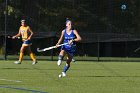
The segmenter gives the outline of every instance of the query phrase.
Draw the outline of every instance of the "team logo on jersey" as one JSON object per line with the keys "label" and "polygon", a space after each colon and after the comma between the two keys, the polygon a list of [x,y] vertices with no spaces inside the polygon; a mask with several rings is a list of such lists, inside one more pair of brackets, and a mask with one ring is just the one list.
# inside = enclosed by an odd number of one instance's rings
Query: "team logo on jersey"
{"label": "team logo on jersey", "polygon": [[21,30],[21,33],[24,33],[25,31],[26,30]]}
{"label": "team logo on jersey", "polygon": [[73,39],[75,37],[65,37],[65,39]]}

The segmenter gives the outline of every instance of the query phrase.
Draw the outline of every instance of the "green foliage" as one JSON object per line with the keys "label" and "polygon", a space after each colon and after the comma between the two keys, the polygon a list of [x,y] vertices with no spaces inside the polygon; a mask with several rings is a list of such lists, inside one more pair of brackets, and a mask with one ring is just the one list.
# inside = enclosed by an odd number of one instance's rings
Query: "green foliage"
{"label": "green foliage", "polygon": [[[22,0],[9,0],[8,3],[8,22],[11,26],[10,30],[15,31],[19,25],[18,23],[20,19],[25,18],[27,19],[33,30],[38,31],[57,31],[65,27],[64,22],[65,24],[65,19],[68,17],[74,20],[75,25],[74,23],[75,28],[81,31],[86,31],[84,30],[91,31],[99,33],[97,32],[108,32],[108,31],[113,33],[115,32],[119,32],[119,33],[123,31],[131,33],[135,33],[138,29],[140,24],[138,20],[140,16],[139,7],[140,4],[138,0],[129,0],[125,2],[121,0],[110,1],[96,0],[85,0],[57,0],[57,3],[56,0],[26,0],[28,1]],[[0,0],[2,8],[0,10],[0,16],[4,15],[5,11],[5,5],[4,7],[5,2],[4,0]],[[120,7],[123,3],[127,5],[127,9],[123,12]],[[5,22],[1,21],[0,22],[2,24]],[[11,23],[11,22],[16,23],[16,25]],[[100,31],[100,28],[104,28],[102,29]]]}

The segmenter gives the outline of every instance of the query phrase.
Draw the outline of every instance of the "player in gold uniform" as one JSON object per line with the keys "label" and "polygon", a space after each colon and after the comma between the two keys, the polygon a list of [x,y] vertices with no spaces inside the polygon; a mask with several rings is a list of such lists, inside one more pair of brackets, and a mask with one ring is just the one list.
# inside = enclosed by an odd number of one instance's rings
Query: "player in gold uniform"
{"label": "player in gold uniform", "polygon": [[18,34],[12,37],[12,39],[14,39],[20,36],[22,37],[23,44],[22,45],[20,49],[20,53],[19,60],[14,62],[16,63],[14,64],[21,64],[24,54],[25,49],[27,49],[29,53],[31,58],[33,61],[32,65],[33,63],[33,65],[37,63],[36,57],[35,56],[31,50],[30,46],[32,45],[31,41],[30,41],[32,37],[33,33],[29,26],[27,26],[25,20],[21,20],[21,28],[20,26]]}

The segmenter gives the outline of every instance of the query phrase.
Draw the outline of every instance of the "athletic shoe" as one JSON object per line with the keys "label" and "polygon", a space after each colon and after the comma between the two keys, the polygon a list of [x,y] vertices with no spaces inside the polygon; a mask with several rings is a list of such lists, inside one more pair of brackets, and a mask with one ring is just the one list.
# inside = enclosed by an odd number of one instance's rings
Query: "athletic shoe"
{"label": "athletic shoe", "polygon": [[62,72],[62,77],[65,77],[66,75],[66,73],[64,72]]}
{"label": "athletic shoe", "polygon": [[17,64],[21,64],[21,62],[20,61],[16,61],[13,63]]}
{"label": "athletic shoe", "polygon": [[66,73],[65,72],[61,72],[63,73],[59,74],[59,78],[64,77],[66,77]]}
{"label": "athletic shoe", "polygon": [[38,64],[37,63],[37,61],[33,61],[32,65]]}
{"label": "athletic shoe", "polygon": [[58,66],[60,66],[62,62],[62,60],[58,60],[57,63]]}

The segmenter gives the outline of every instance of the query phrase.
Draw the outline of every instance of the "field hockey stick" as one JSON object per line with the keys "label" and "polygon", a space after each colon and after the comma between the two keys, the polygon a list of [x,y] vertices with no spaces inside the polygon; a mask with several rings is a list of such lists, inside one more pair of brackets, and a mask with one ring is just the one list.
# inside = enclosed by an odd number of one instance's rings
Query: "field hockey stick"
{"label": "field hockey stick", "polygon": [[138,47],[138,48],[133,51],[136,52],[139,50],[140,50],[140,47]]}
{"label": "field hockey stick", "polygon": [[[12,39],[12,36],[8,36],[6,37]],[[15,39],[20,39],[20,37],[16,37]]]}
{"label": "field hockey stick", "polygon": [[63,43],[65,44],[61,44],[56,46],[52,46],[47,48],[41,49],[37,48],[38,53],[39,52],[42,52],[56,48],[60,47],[61,46],[69,44],[67,43]]}

